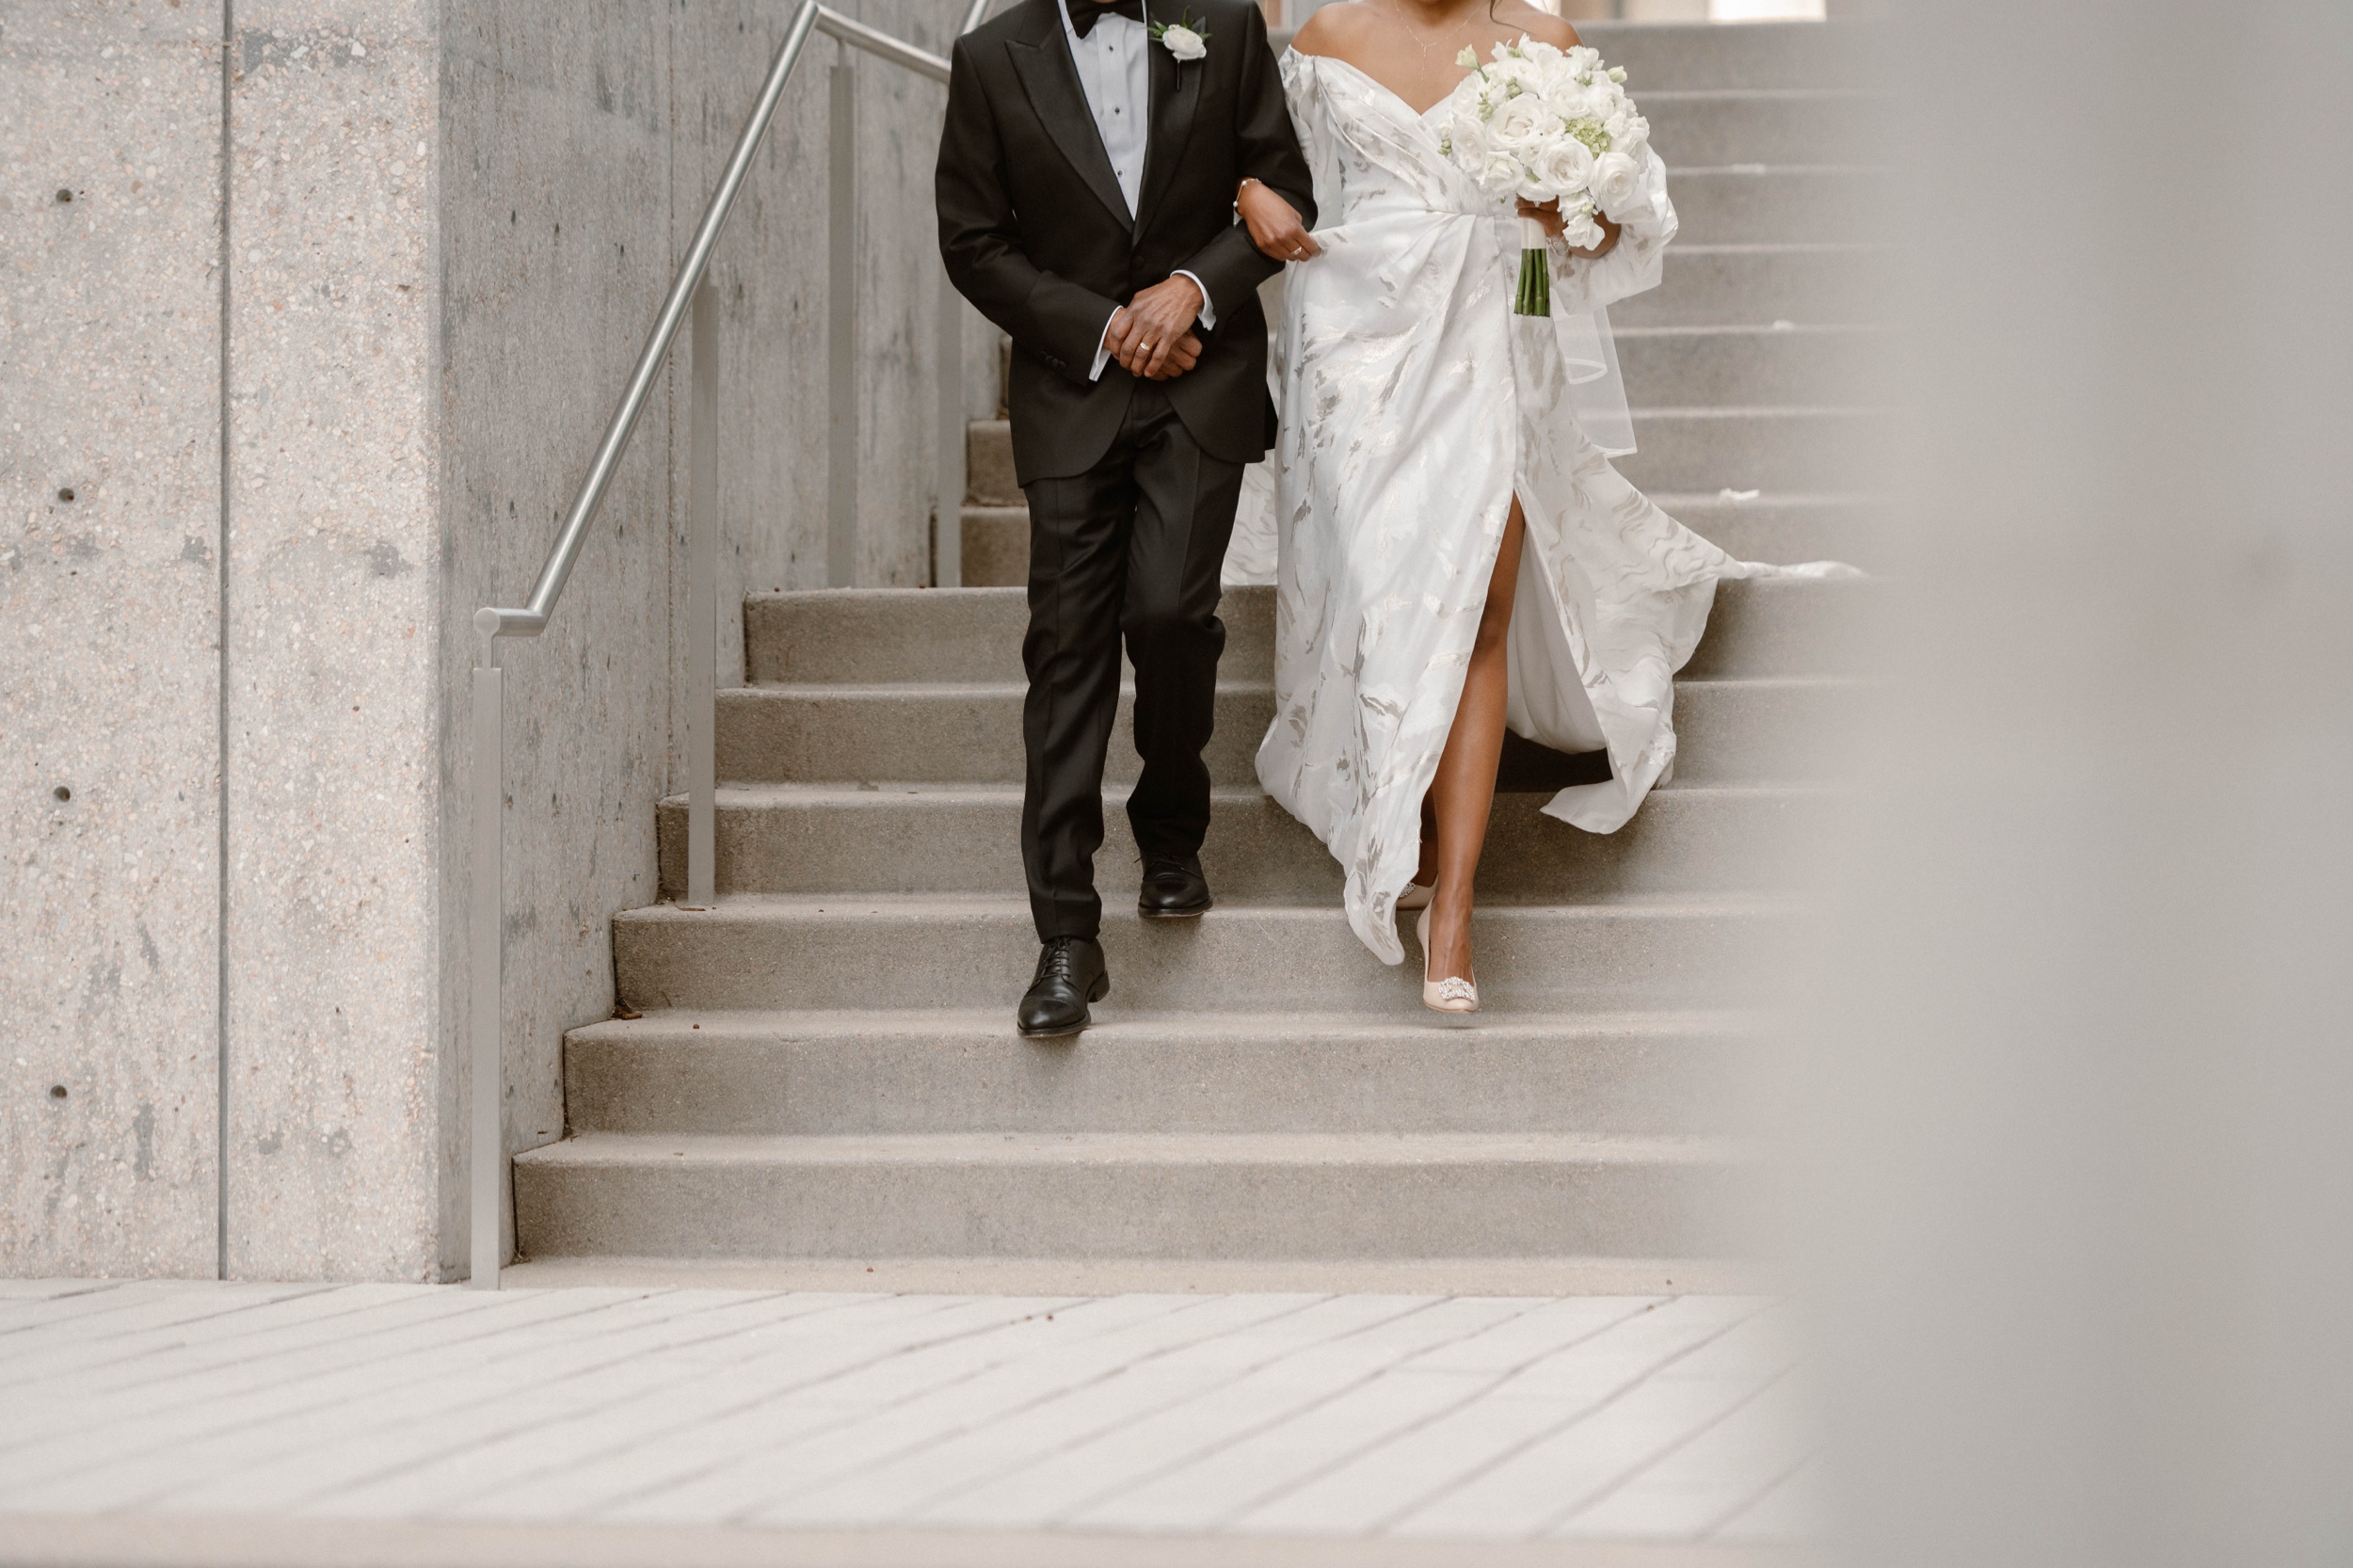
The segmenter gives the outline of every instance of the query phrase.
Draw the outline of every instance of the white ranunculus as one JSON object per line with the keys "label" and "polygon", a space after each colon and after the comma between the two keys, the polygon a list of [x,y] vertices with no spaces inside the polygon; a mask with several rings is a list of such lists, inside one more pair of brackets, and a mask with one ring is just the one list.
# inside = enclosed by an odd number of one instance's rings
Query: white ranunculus
{"label": "white ranunculus", "polygon": [[1207,52],[1206,42],[1198,33],[1184,25],[1171,24],[1161,30],[1160,40],[1179,62],[1189,62],[1203,58]]}
{"label": "white ranunculus", "polygon": [[1593,199],[1603,211],[1617,214],[1636,199],[1641,188],[1641,169],[1636,159],[1622,152],[1612,150],[1593,161],[1590,187]]}
{"label": "white ranunculus", "polygon": [[1561,240],[1572,248],[1591,248],[1600,244],[1605,236],[1594,217],[1594,209],[1588,203],[1563,203],[1561,212],[1563,226]]}

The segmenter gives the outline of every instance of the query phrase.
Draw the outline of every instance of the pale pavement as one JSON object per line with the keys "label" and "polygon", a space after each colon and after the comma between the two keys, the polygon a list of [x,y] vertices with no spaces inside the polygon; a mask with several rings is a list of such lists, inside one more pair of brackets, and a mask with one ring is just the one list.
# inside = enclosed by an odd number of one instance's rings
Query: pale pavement
{"label": "pale pavement", "polygon": [[1668,1564],[1782,1562],[1808,1532],[1808,1442],[1783,1307],[1756,1296],[1470,1297],[1295,1294],[964,1296],[638,1288],[471,1290],[431,1287],[0,1281],[0,1562],[271,1562],[1383,1563],[1459,1561]]}

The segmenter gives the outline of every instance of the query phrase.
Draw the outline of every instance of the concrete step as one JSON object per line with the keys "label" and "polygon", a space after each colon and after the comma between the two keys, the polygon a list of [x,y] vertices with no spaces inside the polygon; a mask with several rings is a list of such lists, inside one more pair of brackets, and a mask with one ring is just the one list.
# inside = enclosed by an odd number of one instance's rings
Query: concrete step
{"label": "concrete step", "polygon": [[1766,88],[1641,89],[1635,101],[1652,126],[1652,143],[1668,166],[1672,192],[1676,169],[1734,164],[1810,165],[1864,163],[1886,144],[1894,120],[1892,99],[1882,91],[1801,87]]}
{"label": "concrete step", "polygon": [[[1837,494],[1884,490],[1889,461],[1887,418],[1857,404],[1817,406],[1728,406],[1638,404],[1633,410],[1639,452],[1615,463],[1625,475],[1648,493],[1760,489],[1791,494]],[[973,422],[968,441],[970,500],[985,506],[1021,506],[1025,500],[1013,483],[1010,431],[1007,422]],[[1701,357],[1703,377],[1708,346],[1677,347],[1678,339],[1660,339],[1662,357],[1684,351]],[[1726,333],[1711,348],[1720,355],[1749,346],[1753,341]],[[1785,334],[1792,343],[1830,344],[1837,335],[1799,332]],[[977,566],[993,558],[989,541],[974,541],[968,527],[965,538],[981,546],[968,556]],[[1761,352],[1779,353],[1777,344]]]}
{"label": "concrete step", "polygon": [[983,1128],[1001,1133],[1543,1133],[1641,1137],[1733,1134],[1745,1112],[1741,1079],[1759,1055],[1759,1029],[1747,1016],[1719,1012],[1495,1017],[1469,1031],[1415,1019],[1296,1014],[1130,1016],[1088,1031],[1078,1046],[1021,1041],[999,1010],[824,1013],[664,1013],[591,1024],[566,1036],[566,1120],[573,1132],[790,1136],[954,1133]]}
{"label": "concrete step", "polygon": [[1886,177],[1877,168],[1849,167],[1828,161],[1801,166],[1771,166],[1746,159],[1722,166],[1669,167],[1669,192],[1680,216],[1676,246],[1854,243],[1885,241],[1891,221],[1885,209]]}
{"label": "concrete step", "polygon": [[1866,327],[1785,325],[1625,327],[1613,332],[1628,397],[1639,408],[1701,407],[1875,406],[1888,402],[1889,370],[1882,330]]}
{"label": "concrete step", "polygon": [[[725,787],[717,794],[716,888],[720,893],[1015,893],[1025,888],[1019,847],[1021,788],[1010,783],[990,786],[772,784]],[[1767,890],[1793,884],[1839,819],[1843,800],[1821,790],[1695,786],[1662,790],[1616,835],[1590,835],[1542,814],[1545,793],[1498,795],[1478,878],[1481,900],[1546,902],[1727,890]],[[1342,869],[1312,833],[1257,789],[1217,791],[1203,867],[1221,904],[1307,904],[1337,907],[1341,901]],[[1132,899],[1141,871],[1120,791],[1105,792],[1106,840],[1096,860],[1105,898]],[[675,796],[660,807],[663,896],[683,896],[686,804]]]}
{"label": "concrete step", "polygon": [[1641,327],[1743,326],[1788,321],[1800,326],[1866,324],[1890,317],[1878,302],[1889,263],[1888,247],[1854,244],[1702,245],[1677,241],[1665,253],[1661,285],[1609,306],[1610,322],[1620,330]]}
{"label": "concrete step", "polygon": [[1588,21],[1577,23],[1581,39],[1603,54],[1606,62],[1627,69],[1629,89],[1643,103],[1645,94],[1665,89],[1864,87],[1885,81],[1881,30],[1870,24],[1854,22],[1752,23],[1736,25]]}
{"label": "concrete step", "polygon": [[1874,411],[1849,408],[1638,408],[1633,410],[1638,452],[1613,461],[1621,473],[1647,494],[1680,492],[1715,493],[1724,488],[1794,494],[1884,492],[1891,462],[1890,419]]}
{"label": "concrete step", "polygon": [[1685,1294],[1774,1296],[1788,1290],[1781,1272],[1755,1259],[1525,1257],[1294,1259],[1096,1258],[1066,1255],[1037,1257],[637,1257],[591,1254],[527,1258],[503,1270],[502,1282],[511,1289],[582,1288],[1097,1297],[1115,1294],[1284,1293],[1542,1297]]}
{"label": "concrete step", "polygon": [[519,1244],[530,1257],[622,1255],[707,1257],[870,1256],[1356,1259],[1427,1256],[1713,1256],[1737,1250],[1741,1189],[1755,1179],[1735,1148],[1713,1141],[1520,1135],[1012,1134],[992,1132],[828,1138],[591,1134],[517,1156],[514,1187]]}
{"label": "concrete step", "polygon": [[[744,600],[744,640],[747,675],[754,683],[1022,680],[1020,645],[1027,622],[1026,596],[1018,588],[843,589],[754,594]],[[1878,585],[1867,582],[1735,582],[1720,584],[1706,633],[1684,674],[1713,679],[1853,673],[1856,640],[1866,625]],[[1219,610],[1228,633],[1220,671],[1230,680],[1271,678],[1274,593],[1267,586],[1227,589]]]}
{"label": "concrete step", "polygon": [[973,586],[1022,586],[1026,584],[1030,544],[1028,510],[1024,502],[1017,498],[1008,504],[985,505],[967,504],[961,513],[962,583]]}
{"label": "concrete step", "polygon": [[[1685,524],[1738,559],[1785,565],[1822,560],[1840,560],[1870,570],[1878,568],[1885,551],[1884,504],[1867,496],[1765,492],[1740,499],[1719,491],[1700,493],[1655,492],[1651,499]],[[1718,603],[1724,603],[1733,584],[1720,585]]]}
{"label": "concrete step", "polygon": [[[1029,981],[1038,947],[1026,897],[840,895],[726,897],[708,911],[661,904],[617,914],[613,923],[616,988],[626,1011],[690,1009],[1012,1008]],[[1767,899],[1726,895],[1543,906],[1485,905],[1473,918],[1481,998],[1500,1013],[1747,1006],[1757,986],[1753,968],[1778,941],[1782,905]],[[1243,905],[1218,909],[1197,921],[1141,921],[1129,904],[1107,900],[1103,934],[1112,990],[1096,1014],[1111,1020],[1146,1012],[1343,1012],[1420,1019],[1418,964],[1407,928],[1408,962],[1386,967],[1363,947],[1335,909]]]}
{"label": "concrete step", "polygon": [[[742,687],[718,693],[718,776],[728,782],[962,783],[1019,781],[1024,772],[1020,714],[1026,688],[1018,683],[901,684],[824,684]],[[1685,782],[1793,782],[1833,776],[1837,760],[1817,751],[1818,739],[1855,708],[1856,687],[1846,680],[1790,680],[1678,682],[1675,717],[1680,743],[1677,776]],[[1215,730],[1203,755],[1216,785],[1248,785],[1256,780],[1255,755],[1273,714],[1273,687],[1269,683],[1225,681],[1217,688]],[[1105,773],[1112,782],[1132,783],[1140,765],[1130,740],[1132,692],[1123,690]]]}
{"label": "concrete step", "polygon": [[1026,498],[1016,481],[1009,421],[972,421],[968,428],[967,477],[968,501],[984,506],[1026,506]]}
{"label": "concrete step", "polygon": [[[1702,493],[1657,493],[1651,498],[1688,526],[1739,559],[1785,565],[1818,560],[1840,560],[1870,569],[1879,564],[1884,534],[1881,504],[1862,496],[1763,494],[1736,498],[1720,490]],[[1020,586],[1026,583],[1029,523],[1026,508],[967,506],[963,511],[965,583],[971,586]]]}

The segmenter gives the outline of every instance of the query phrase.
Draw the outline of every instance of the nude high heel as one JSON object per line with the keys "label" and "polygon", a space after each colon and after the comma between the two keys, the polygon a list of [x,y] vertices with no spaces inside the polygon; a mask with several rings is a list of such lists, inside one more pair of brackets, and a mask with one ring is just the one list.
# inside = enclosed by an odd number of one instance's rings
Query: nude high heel
{"label": "nude high heel", "polygon": [[1427,909],[1434,894],[1434,885],[1424,885],[1409,881],[1409,886],[1397,899],[1395,906],[1399,911],[1410,911]]}
{"label": "nude high heel", "polygon": [[1430,909],[1425,902],[1416,923],[1417,937],[1426,956],[1422,989],[1424,1007],[1444,1013],[1468,1014],[1478,1012],[1480,1005],[1477,987],[1473,981],[1453,976],[1434,983],[1429,976],[1430,952],[1429,932]]}

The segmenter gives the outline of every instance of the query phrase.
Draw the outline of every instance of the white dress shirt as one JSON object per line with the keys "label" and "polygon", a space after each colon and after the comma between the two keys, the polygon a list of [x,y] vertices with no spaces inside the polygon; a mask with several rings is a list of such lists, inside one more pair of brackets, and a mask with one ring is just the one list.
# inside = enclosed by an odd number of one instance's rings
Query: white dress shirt
{"label": "white dress shirt", "polygon": [[[1132,221],[1137,214],[1149,139],[1149,35],[1145,24],[1117,14],[1100,17],[1084,39],[1078,37],[1065,0],[1057,0],[1065,35],[1086,100]],[[1198,320],[1203,328],[1214,329],[1214,312],[1206,287],[1194,274],[1180,269],[1176,274],[1192,280],[1204,300]],[[1098,379],[1110,358],[1108,345],[1099,344],[1089,379]]]}

